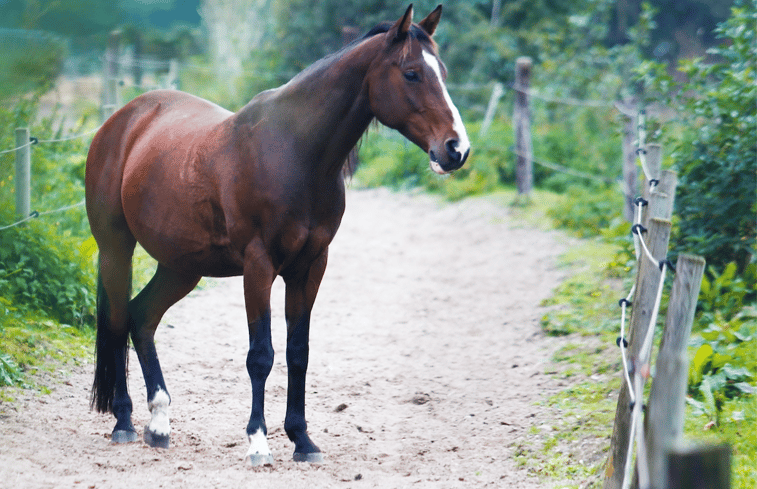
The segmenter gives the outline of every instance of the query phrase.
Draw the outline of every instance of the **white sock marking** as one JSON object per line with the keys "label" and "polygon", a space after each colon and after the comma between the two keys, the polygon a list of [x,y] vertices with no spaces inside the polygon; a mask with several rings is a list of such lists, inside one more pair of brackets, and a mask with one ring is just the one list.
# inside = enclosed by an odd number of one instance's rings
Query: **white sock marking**
{"label": "white sock marking", "polygon": [[250,442],[250,446],[244,458],[255,456],[268,457],[272,455],[268,445],[266,436],[262,430],[258,429],[256,432],[248,436]]}
{"label": "white sock marking", "polygon": [[159,388],[152,400],[147,404],[152,416],[151,420],[148,426],[150,430],[157,435],[164,436],[168,436],[170,433],[170,428],[169,409],[170,399],[167,393],[163,390]]}
{"label": "white sock marking", "polygon": [[[423,55],[425,61],[431,67],[437,78],[441,87],[446,102],[453,116],[453,129],[457,134],[459,142],[456,149],[464,156],[470,149],[470,144],[466,130],[459,111],[451,99],[441,74],[441,69],[438,59],[431,53],[424,50]],[[434,166],[434,161],[431,168],[440,173]],[[441,169],[437,162],[436,167]]]}

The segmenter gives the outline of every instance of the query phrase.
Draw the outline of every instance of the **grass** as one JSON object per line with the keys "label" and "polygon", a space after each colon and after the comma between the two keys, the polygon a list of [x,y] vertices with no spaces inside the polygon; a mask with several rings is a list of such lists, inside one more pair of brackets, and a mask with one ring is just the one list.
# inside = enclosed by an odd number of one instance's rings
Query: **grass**
{"label": "grass", "polygon": [[[620,311],[617,302],[630,288],[633,272],[627,264],[628,251],[616,241],[618,240],[581,239],[561,256],[559,266],[569,269],[569,276],[543,304],[550,308],[540,322],[546,335],[564,338],[564,344],[552,357],[553,375],[568,386],[548,399],[540,407],[549,411],[548,418],[555,420],[545,428],[534,427],[527,439],[512,447],[515,461],[531,473],[562,488],[596,488],[602,485],[620,384],[621,359],[615,341],[619,333]],[[737,489],[752,489],[757,485],[757,396],[747,395],[724,400],[715,424],[712,413],[705,414],[688,403],[685,416],[684,440],[691,444],[726,443],[732,447],[732,488]],[[526,224],[533,219],[543,222],[544,210],[535,198],[534,204],[516,209]],[[543,199],[551,205],[560,205],[560,196],[545,195]],[[696,350],[692,344],[690,355]]]}
{"label": "grass", "polygon": [[0,374],[0,412],[3,412],[3,404],[13,402],[17,387],[35,390],[43,394],[50,392],[49,379],[43,380],[43,374],[55,374],[61,371],[66,371],[71,365],[76,366],[87,363],[93,354],[94,330],[87,328],[78,328],[66,325],[62,325],[43,317],[20,313],[3,308],[0,314]]}
{"label": "grass", "polygon": [[[617,299],[625,294],[622,281],[617,277],[618,269],[624,268],[614,261],[619,247],[596,239],[579,240],[560,257],[559,266],[569,270],[569,277],[553,291],[553,295],[542,304],[550,308],[540,322],[546,334],[563,338],[563,344],[551,358],[553,367],[552,375],[566,385],[564,389],[542,402],[540,408],[547,411],[553,422],[534,429],[527,440],[514,447],[516,462],[534,475],[565,488],[598,487],[601,483],[606,450],[609,444],[620,382],[620,358],[615,343],[618,314]],[[528,219],[541,212],[537,209],[523,209],[523,217]],[[553,199],[557,196],[546,196],[545,200]]]}

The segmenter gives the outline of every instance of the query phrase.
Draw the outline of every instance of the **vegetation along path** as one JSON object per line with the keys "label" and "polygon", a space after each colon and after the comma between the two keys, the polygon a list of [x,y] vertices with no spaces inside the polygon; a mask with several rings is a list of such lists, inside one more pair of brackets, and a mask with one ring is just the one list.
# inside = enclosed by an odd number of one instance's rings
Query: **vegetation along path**
{"label": "vegetation along path", "polygon": [[[518,225],[508,217],[508,209],[479,198],[449,205],[427,195],[396,194],[382,190],[350,190],[344,220],[330,251],[330,262],[313,314],[307,398],[310,434],[327,456],[321,466],[291,462],[293,448],[283,430],[286,391],[285,336],[282,282],[276,281],[273,292],[273,341],[277,354],[267,389],[266,413],[275,465],[258,468],[247,467],[242,459],[248,446],[244,436],[251,396],[246,366],[247,332],[240,278],[212,280],[170,309],[156,335],[157,346],[172,398],[172,446],[169,450],[150,448],[142,442],[118,446],[108,445],[113,419],[88,410],[93,364],[75,367],[46,396],[23,390],[14,405],[5,404],[0,421],[0,487],[238,487],[254,481],[258,488],[338,487],[489,487],[536,488],[544,484],[513,461],[517,444],[549,416],[536,403],[562,388],[547,364],[559,340],[543,336],[538,322],[545,312],[540,305],[563,276],[555,261],[563,247],[561,235]],[[134,421],[139,430],[149,419],[142,376],[132,350],[130,388],[135,404]]]}

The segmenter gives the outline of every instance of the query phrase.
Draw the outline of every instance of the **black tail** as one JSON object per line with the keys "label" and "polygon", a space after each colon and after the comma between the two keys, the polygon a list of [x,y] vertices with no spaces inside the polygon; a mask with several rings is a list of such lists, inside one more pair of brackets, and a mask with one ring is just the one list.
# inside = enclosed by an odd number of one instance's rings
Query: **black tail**
{"label": "black tail", "polygon": [[[91,407],[102,413],[112,412],[117,375],[117,357],[122,355],[128,373],[128,330],[121,335],[114,334],[111,326],[109,301],[99,273],[98,274],[97,297],[97,321],[95,377],[92,388]],[[128,277],[129,283],[131,283],[131,277]]]}

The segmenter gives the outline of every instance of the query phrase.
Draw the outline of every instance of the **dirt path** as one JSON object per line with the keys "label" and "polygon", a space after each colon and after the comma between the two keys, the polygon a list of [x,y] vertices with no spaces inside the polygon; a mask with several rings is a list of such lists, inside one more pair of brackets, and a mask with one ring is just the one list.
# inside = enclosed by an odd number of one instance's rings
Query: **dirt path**
{"label": "dirt path", "polygon": [[[554,343],[540,333],[538,321],[545,311],[538,306],[562,276],[553,261],[562,248],[558,235],[513,225],[505,210],[480,199],[445,205],[431,197],[394,194],[385,190],[349,191],[346,216],[330,251],[330,262],[313,314],[307,409],[310,434],[327,456],[323,465],[297,464],[291,461],[293,447],[283,431],[286,391],[282,282],[275,282],[272,306],[276,361],[267,385],[266,413],[275,466],[252,469],[242,462],[247,448],[244,431],[249,416],[250,386],[244,364],[247,340],[240,278],[218,280],[171,308],[157,334],[158,349],[172,399],[172,448],[152,449],[140,442],[121,446],[109,446],[113,417],[91,413],[88,405],[93,365],[78,367],[46,397],[25,392],[13,409],[0,416],[0,487],[240,487],[244,484],[260,488],[373,487],[468,487],[537,488],[543,485],[513,463],[511,444],[526,434],[536,418],[536,402],[559,387],[545,372]],[[135,407],[133,422],[140,431],[149,418],[141,373],[132,350],[130,388]]]}

